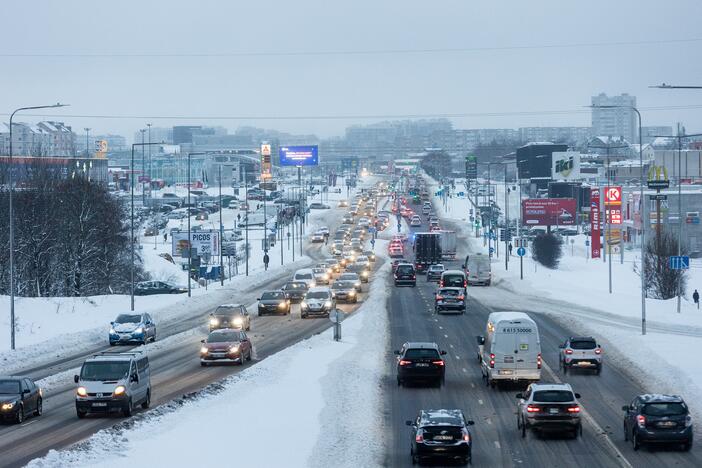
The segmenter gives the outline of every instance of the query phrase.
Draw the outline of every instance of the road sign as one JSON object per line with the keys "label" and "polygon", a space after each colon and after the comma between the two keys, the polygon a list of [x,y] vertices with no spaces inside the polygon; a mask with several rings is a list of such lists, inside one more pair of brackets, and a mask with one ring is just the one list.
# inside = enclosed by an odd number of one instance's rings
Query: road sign
{"label": "road sign", "polygon": [[669,262],[670,268],[674,270],[685,270],[689,269],[689,256],[669,256]]}
{"label": "road sign", "polygon": [[649,199],[653,201],[666,201],[667,199],[667,195],[661,194],[656,194],[652,195],[649,195]]}
{"label": "road sign", "polygon": [[371,245],[374,245],[375,243],[375,239],[372,238],[370,241]]}
{"label": "road sign", "polygon": [[398,233],[399,232],[401,231],[401,223],[398,223],[397,226]]}
{"label": "road sign", "polygon": [[476,155],[470,155],[465,158],[465,177],[468,179],[477,179],[477,171],[478,173],[477,166],[478,166],[477,159]]}
{"label": "road sign", "polygon": [[517,250],[517,255],[521,257],[525,256],[526,252],[526,249],[523,247],[519,247]]}
{"label": "road sign", "polygon": [[343,313],[339,313],[339,312],[338,308],[334,313],[329,313],[329,318],[332,323],[339,323],[343,321]]}

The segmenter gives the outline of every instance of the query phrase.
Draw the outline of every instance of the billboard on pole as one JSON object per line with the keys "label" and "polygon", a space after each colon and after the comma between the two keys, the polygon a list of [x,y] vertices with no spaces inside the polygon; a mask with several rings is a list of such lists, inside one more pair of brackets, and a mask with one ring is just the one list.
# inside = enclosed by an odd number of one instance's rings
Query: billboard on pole
{"label": "billboard on pole", "polygon": [[272,168],[271,159],[271,145],[268,143],[262,143],[260,148],[261,160],[261,179],[267,179],[272,177],[271,168]]}
{"label": "billboard on pole", "polygon": [[219,255],[220,251],[219,235],[219,231],[215,230],[207,231],[190,231],[190,242],[188,242],[188,231],[173,232],[171,236],[172,242],[172,257],[182,257],[185,251],[187,255],[188,248],[192,246],[193,251],[196,251],[198,256],[206,256]]}
{"label": "billboard on pole", "polygon": [[565,151],[563,152],[552,152],[552,180],[575,180],[580,179],[580,152]]}
{"label": "billboard on pole", "polygon": [[471,180],[477,179],[478,170],[477,167],[477,157],[474,155],[468,155],[465,159],[465,175],[466,179],[473,179]]}
{"label": "billboard on pole", "polygon": [[556,226],[559,225],[574,225],[576,220],[576,200],[572,198],[547,198],[543,199],[526,199],[522,201],[522,215],[523,223],[527,225]]}
{"label": "billboard on pole", "polygon": [[281,146],[279,150],[280,166],[315,166],[319,164],[318,151],[318,145],[309,145],[307,146]]}

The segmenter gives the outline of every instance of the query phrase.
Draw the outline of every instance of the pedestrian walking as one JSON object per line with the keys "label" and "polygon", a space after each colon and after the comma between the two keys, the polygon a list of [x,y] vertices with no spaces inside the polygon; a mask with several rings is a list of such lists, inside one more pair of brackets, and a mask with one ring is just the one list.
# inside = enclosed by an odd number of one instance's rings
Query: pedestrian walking
{"label": "pedestrian walking", "polygon": [[513,255],[512,254],[513,246],[511,242],[508,245],[509,256]]}
{"label": "pedestrian walking", "polygon": [[164,234],[164,243],[167,242],[167,238],[168,234],[166,231]]}
{"label": "pedestrian walking", "polygon": [[698,310],[699,308],[700,302],[699,304],[700,296],[697,290],[695,289],[692,298],[693,296],[693,300],[697,306]]}

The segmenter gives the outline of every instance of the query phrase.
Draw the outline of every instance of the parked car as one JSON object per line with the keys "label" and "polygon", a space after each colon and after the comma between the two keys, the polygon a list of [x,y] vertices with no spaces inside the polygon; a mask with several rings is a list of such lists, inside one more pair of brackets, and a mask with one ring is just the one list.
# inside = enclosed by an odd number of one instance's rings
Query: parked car
{"label": "parked car", "polygon": [[598,376],[601,372],[603,361],[603,356],[602,349],[593,337],[570,337],[564,343],[559,346],[559,366],[565,374],[571,369],[593,369]]}
{"label": "parked car", "polygon": [[258,301],[258,315],[261,316],[272,313],[277,314],[291,314],[291,308],[290,299],[288,299],[286,292],[279,290],[275,290],[273,291],[264,291]]}
{"label": "parked car", "polygon": [[440,387],[444,383],[445,369],[445,363],[442,356],[446,355],[446,351],[442,351],[436,343],[424,342],[405,342],[401,349],[395,351],[396,358],[397,382],[399,387],[409,382],[422,381],[428,381],[435,384]]}
{"label": "parked car", "polygon": [[138,343],[145,344],[149,341],[156,341],[156,324],[148,313],[130,313],[128,314],[119,314],[116,319],[112,323],[108,335],[109,344],[112,346],[118,344],[129,344]]}
{"label": "parked car", "polygon": [[211,332],[206,339],[202,340],[202,345],[200,351],[200,362],[203,367],[215,362],[225,362],[238,363],[243,366],[244,361],[250,361],[252,358],[252,346],[248,337],[245,332],[241,330],[225,329],[220,329]]}
{"label": "parked car", "polygon": [[473,425],[474,421],[466,419],[462,411],[457,409],[439,409],[437,410],[421,410],[415,421],[406,421],[407,425],[411,427],[410,436],[410,452],[412,464],[421,463],[427,461],[434,462],[438,461],[457,462],[463,464],[472,464],[472,438],[469,426]]}
{"label": "parked car", "polygon": [[634,450],[638,450],[641,445],[658,444],[681,444],[683,450],[688,451],[692,448],[693,440],[693,424],[689,409],[682,397],[676,395],[644,394],[634,398],[629,405],[625,405],[621,409],[625,412],[623,425],[625,441],[630,441]]}
{"label": "parked car", "polygon": [[39,416],[43,413],[43,394],[42,389],[37,386],[33,380],[27,377],[19,376],[0,376],[0,419],[18,424],[23,423],[26,418],[32,415]]}
{"label": "parked car", "polygon": [[330,206],[322,203],[315,202],[310,204],[309,203],[309,208],[312,209],[330,209]]}
{"label": "parked car", "polygon": [[251,318],[245,306],[241,304],[224,304],[217,307],[209,316],[208,322],[209,332],[219,329],[230,328],[242,329],[247,331],[250,330],[251,324]]}
{"label": "parked car", "polygon": [[162,281],[144,281],[136,284],[134,294],[141,296],[145,295],[168,294],[178,294],[187,292],[187,288],[173,283]]}
{"label": "parked car", "polygon": [[121,412],[123,416],[127,417],[131,416],[135,407],[140,404],[145,410],[150,406],[151,398],[150,366],[147,355],[139,351],[131,351],[124,353],[100,353],[89,358],[84,362],[78,375],[74,375],[74,381],[77,385],[75,400],[77,417],[83,418],[90,413],[100,413]]}
{"label": "parked car", "polygon": [[552,384],[531,383],[524,392],[515,394],[519,400],[517,412],[517,426],[521,431],[522,437],[526,437],[527,430],[570,432],[575,439],[582,434],[582,427],[580,415],[581,409],[577,400],[581,396],[574,392],[568,383]]}

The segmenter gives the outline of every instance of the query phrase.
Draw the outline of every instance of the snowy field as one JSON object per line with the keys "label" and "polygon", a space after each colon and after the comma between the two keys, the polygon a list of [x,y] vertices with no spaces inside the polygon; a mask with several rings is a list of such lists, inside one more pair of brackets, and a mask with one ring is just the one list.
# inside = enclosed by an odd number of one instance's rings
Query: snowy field
{"label": "snowy field", "polygon": [[[641,283],[634,267],[640,263],[639,252],[625,249],[623,264],[618,254],[612,257],[613,292],[609,293],[608,264],[599,259],[588,259],[584,236],[565,237],[567,243],[558,270],[550,270],[533,261],[528,252],[524,260],[524,280],[520,279],[519,259],[515,248],[505,271],[504,242],[500,247],[500,257],[492,260],[493,288],[472,288],[471,294],[487,304],[502,308],[509,307],[548,314],[573,330],[596,337],[605,345],[606,358],[617,362],[651,392],[680,394],[689,401],[700,401],[702,397],[702,362],[689,351],[702,345],[702,313],[690,299],[694,288],[702,289],[702,261],[692,259],[689,272],[687,297],[682,300],[681,313],[677,313],[676,300],[646,299],[647,335],[641,336]],[[469,228],[469,209],[472,205],[468,199],[455,197],[448,200],[446,208],[437,197],[434,202],[441,217],[453,220],[468,241],[472,252],[488,253],[482,237],[476,239],[474,229]],[[518,197],[512,195],[510,201],[510,216],[517,216]],[[496,201],[504,209],[504,189],[498,184]],[[702,409],[698,407],[695,412],[702,417]]]}
{"label": "snowy field", "polygon": [[[30,467],[98,466],[102,467],[153,466],[153,454],[159,454],[159,466],[196,466],[221,464],[222,448],[245,444],[246,449],[235,451],[236,466],[343,467],[380,466],[383,458],[383,426],[377,415],[382,413],[381,380],[384,372],[386,347],[389,331],[386,311],[390,262],[386,261],[375,273],[367,297],[355,315],[343,321],[342,342],[333,342],[331,329],[288,348],[225,380],[216,390],[205,390],[200,396],[178,405],[153,410],[136,419],[132,427],[103,430],[69,450],[49,453],[46,457],[32,461]],[[376,251],[385,252],[386,241],[378,241]],[[271,437],[275,437],[275,450],[271,450]],[[376,425],[369,427],[368,421],[377,421]],[[254,434],[268,434],[262,438]]]}
{"label": "snowy field", "polygon": [[[17,296],[15,304],[17,321],[16,350],[10,352],[10,313],[0,315],[0,360],[4,374],[63,357],[69,354],[91,349],[98,345],[107,343],[107,333],[110,323],[118,314],[130,311],[130,295],[105,295],[88,297],[22,298]],[[224,302],[231,301],[233,291],[260,288],[271,280],[271,275],[287,275],[310,264],[309,256],[299,256],[299,243],[296,243],[295,263],[292,259],[292,252],[284,241],[282,257],[285,265],[281,265],[281,251],[278,243],[269,253],[270,261],[268,271],[264,271],[261,232],[250,235],[251,252],[248,277],[244,276],[244,264],[239,265],[239,275],[226,279],[222,287],[218,281],[208,283],[207,289],[192,281],[192,298],[188,298],[187,294],[144,296],[135,297],[136,311],[150,313],[157,324],[187,317],[206,308],[213,308]],[[158,255],[171,250],[170,241],[164,244],[162,235],[155,237],[140,237],[140,251],[143,256],[145,267],[153,279],[170,280],[180,284],[187,284],[187,273],[181,268]],[[337,222],[343,210],[336,207],[339,199],[346,199],[346,190],[340,194],[329,194],[329,205],[333,208],[326,210],[311,210],[304,236],[305,246],[310,235],[319,227]],[[237,211],[224,208],[223,219],[225,226],[233,226]],[[9,312],[9,296],[0,296],[0,308]],[[209,218],[211,223],[219,222],[218,213]],[[168,230],[181,222],[170,220]],[[369,178],[363,184],[372,183],[373,179]],[[319,201],[318,195],[313,201]]]}

